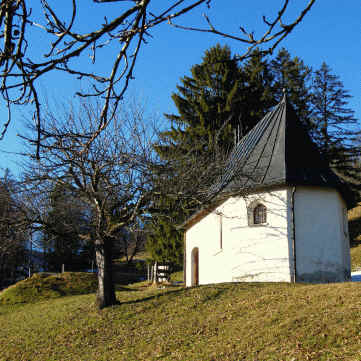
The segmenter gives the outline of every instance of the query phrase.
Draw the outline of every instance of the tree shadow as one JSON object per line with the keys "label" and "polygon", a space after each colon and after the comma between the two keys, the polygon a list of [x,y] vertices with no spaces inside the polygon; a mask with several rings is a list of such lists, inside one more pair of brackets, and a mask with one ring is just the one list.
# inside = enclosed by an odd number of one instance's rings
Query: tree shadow
{"label": "tree shadow", "polygon": [[359,247],[357,246],[361,245],[361,239],[359,240],[354,240],[350,241],[350,247],[352,248]]}
{"label": "tree shadow", "polygon": [[117,284],[114,285],[116,291],[120,291],[133,292],[137,292],[141,291],[141,290],[134,288],[124,286]]}
{"label": "tree shadow", "polygon": [[158,299],[163,296],[167,295],[175,295],[185,291],[184,290],[183,288],[180,289],[167,291],[163,293],[157,293],[147,297],[135,299],[136,300],[125,301],[123,302],[119,301],[119,306],[122,305],[127,305],[136,304],[152,300],[157,299]]}
{"label": "tree shadow", "polygon": [[[356,247],[361,244],[361,218],[357,218],[359,219],[354,219],[349,221],[349,228],[350,242],[350,246],[352,247]],[[358,238],[360,239],[355,239]]]}

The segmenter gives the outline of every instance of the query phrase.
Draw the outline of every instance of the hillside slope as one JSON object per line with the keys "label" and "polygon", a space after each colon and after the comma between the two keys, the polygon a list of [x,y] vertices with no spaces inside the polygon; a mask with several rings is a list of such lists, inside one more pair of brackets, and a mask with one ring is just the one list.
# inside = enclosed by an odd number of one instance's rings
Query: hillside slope
{"label": "hillside slope", "polygon": [[347,360],[361,360],[361,283],[346,283],[322,285],[290,284],[241,284],[215,285],[184,289],[174,288],[160,290],[138,286],[117,293],[121,305],[99,311],[93,305],[94,295],[66,297],[28,305],[0,306],[0,354],[4,360],[185,360]]}
{"label": "hillside slope", "polygon": [[56,274],[41,273],[35,274],[31,277],[21,281],[0,292],[0,304],[8,304],[29,303],[72,295],[86,294],[95,292],[97,288],[97,278],[95,274],[80,272],[64,272],[66,273]]}

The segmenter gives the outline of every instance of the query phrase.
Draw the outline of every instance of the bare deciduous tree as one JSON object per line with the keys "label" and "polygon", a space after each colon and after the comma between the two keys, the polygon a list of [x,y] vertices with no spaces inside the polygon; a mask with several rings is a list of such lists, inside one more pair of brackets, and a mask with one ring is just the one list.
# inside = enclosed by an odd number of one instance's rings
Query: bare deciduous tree
{"label": "bare deciduous tree", "polygon": [[[149,124],[145,121],[142,109],[136,105],[126,112],[125,107],[118,112],[109,126],[84,149],[84,143],[88,141],[101,121],[101,108],[83,101],[78,107],[73,107],[62,116],[58,116],[49,111],[46,115],[46,129],[41,129],[41,158],[38,162],[32,152],[28,153],[31,159],[27,167],[24,183],[29,193],[38,199],[56,184],[60,184],[64,189],[68,189],[91,207],[94,220],[91,233],[82,235],[90,238],[94,242],[98,269],[98,281],[97,306],[101,308],[117,303],[112,278],[112,248],[119,235],[121,229],[132,224],[146,209],[150,201],[150,185],[151,171],[154,161],[151,146],[153,140],[149,136]],[[38,140],[24,137],[27,141],[35,145]]]}
{"label": "bare deciduous tree", "polygon": [[[240,54],[238,58],[243,59],[256,47],[264,44],[264,51],[270,53],[302,20],[312,7],[316,0],[309,0],[296,18],[287,24],[283,21],[291,0],[282,0],[278,14],[272,19],[262,18],[267,30],[257,38],[252,31],[247,31],[241,25],[239,33],[230,34],[216,28],[208,16],[204,15],[206,27],[202,28],[184,26],[179,22],[185,14],[190,13],[203,6],[209,9],[216,0],[171,0],[159,2],[152,0],[129,1],[125,0],[92,0],[99,5],[99,11],[106,15],[102,24],[95,24],[90,32],[81,28],[82,15],[78,10],[81,0],[69,0],[70,11],[68,19],[63,16],[64,2],[58,5],[52,4],[45,0],[39,0],[35,3],[25,0],[3,0],[0,5],[0,38],[4,39],[0,51],[1,83],[1,94],[7,105],[9,118],[4,122],[3,137],[11,120],[11,109],[12,105],[33,104],[35,108],[34,119],[37,129],[37,158],[39,158],[40,140],[42,131],[41,116],[41,107],[38,94],[37,81],[49,72],[64,72],[75,77],[89,80],[92,84],[92,90],[89,94],[77,93],[81,96],[97,96],[103,99],[102,108],[96,128],[92,129],[92,133],[88,140],[88,144],[104,129],[113,117],[130,81],[134,76],[134,68],[143,44],[150,40],[152,29],[164,23],[176,28],[213,34],[238,41],[248,46],[244,53]],[[94,71],[85,71],[79,59],[90,59],[91,65],[102,62],[104,53],[111,47],[115,52],[110,68],[105,67],[104,72],[99,72],[99,68],[93,67]],[[40,43],[34,29],[43,31],[46,40]],[[104,8],[104,3],[108,3],[108,13]],[[32,45],[36,40],[39,51]],[[113,12],[109,12],[109,6],[114,6]]]}

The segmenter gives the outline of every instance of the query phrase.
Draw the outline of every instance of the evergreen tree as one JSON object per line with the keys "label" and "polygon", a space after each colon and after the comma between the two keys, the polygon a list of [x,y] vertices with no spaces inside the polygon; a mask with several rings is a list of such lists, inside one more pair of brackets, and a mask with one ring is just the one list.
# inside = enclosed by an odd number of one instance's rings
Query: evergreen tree
{"label": "evergreen tree", "polygon": [[[176,223],[174,217],[169,218],[169,214],[178,214],[178,224],[198,208],[200,199],[195,200],[190,197],[185,203],[179,195],[188,184],[186,178],[189,174],[195,188],[198,184],[205,189],[212,184],[218,175],[217,168],[222,169],[222,162],[234,144],[234,131],[240,139],[251,129],[276,102],[281,96],[283,87],[289,88],[291,100],[299,112],[304,111],[309,97],[306,84],[310,71],[298,58],[291,59],[290,53],[283,49],[271,63],[259,51],[255,51],[249,59],[241,66],[232,55],[229,48],[218,45],[206,51],[201,64],[195,65],[191,68],[192,77],[186,76],[181,79],[182,85],[177,87],[179,93],[171,94],[179,115],[169,114],[165,116],[172,122],[171,130],[162,133],[162,143],[155,146],[156,151],[168,164],[172,170],[172,189],[167,193],[174,194],[171,199],[163,192],[163,198],[157,203],[157,211],[153,216],[153,237],[150,237],[148,247],[155,250],[154,254],[165,254],[176,244],[182,244],[180,232],[175,229]],[[164,177],[160,176],[157,182],[164,184]],[[209,175],[203,179],[204,174]]]}
{"label": "evergreen tree", "polygon": [[[159,154],[166,159],[177,157],[190,151],[197,153],[210,148],[218,141],[226,150],[233,145],[233,129],[238,124],[241,105],[240,86],[240,74],[237,60],[231,56],[231,51],[227,46],[223,47],[216,45],[205,52],[202,63],[195,65],[191,68],[192,77],[186,76],[181,79],[182,85],[177,86],[178,92],[171,95],[179,114],[166,114],[172,125],[171,130],[162,134],[164,145],[156,147]],[[215,135],[222,128],[221,134]]]}
{"label": "evergreen tree", "polygon": [[[311,85],[312,71],[299,57],[292,57],[286,49],[281,49],[273,60],[269,60],[256,50],[244,64],[238,64],[232,55],[229,48],[218,45],[206,51],[201,64],[193,66],[191,70],[192,76],[181,78],[182,85],[178,87],[178,94],[173,94],[172,98],[178,110],[179,115],[166,115],[172,123],[171,130],[162,133],[162,143],[155,146],[156,150],[172,170],[172,178],[164,183],[164,176],[158,176],[156,183],[169,185],[164,187],[173,198],[163,194],[157,205],[157,210],[152,219],[154,236],[150,238],[155,255],[165,254],[176,244],[182,245],[180,233],[174,228],[199,207],[199,203],[191,199],[187,203],[181,200],[182,187],[189,187],[185,174],[193,179],[194,184],[198,184],[205,188],[211,185],[217,176],[217,172],[211,173],[207,179],[200,180],[207,171],[206,165],[218,160],[211,155],[221,148],[223,158],[234,142],[233,134],[235,129],[241,138],[261,119],[263,115],[279,102],[285,88],[288,99],[316,142],[320,147],[321,151],[330,155],[334,166],[338,163],[338,171],[342,163],[344,174],[356,176],[356,173],[346,158],[350,159],[356,154],[353,139],[356,134],[347,127],[354,123],[353,113],[344,108],[345,92],[340,90],[340,84],[334,83],[335,93],[328,89],[328,96],[336,102],[322,115],[324,105],[315,106],[326,97],[322,92],[326,89],[321,80],[321,70],[316,72],[313,89]],[[326,128],[323,127],[325,116],[329,117]],[[326,143],[328,148],[320,145]],[[336,80],[331,77],[327,81]]]}
{"label": "evergreen tree", "polygon": [[274,98],[275,104],[279,102],[283,95],[283,89],[287,90],[286,91],[288,101],[292,104],[300,120],[310,129],[313,128],[309,121],[310,115],[310,109],[311,93],[309,87],[309,83],[312,73],[312,69],[304,64],[304,63],[300,58],[296,57],[292,58],[289,52],[284,48],[279,51],[277,55],[270,63],[271,71],[274,77],[271,89]]}
{"label": "evergreen tree", "polygon": [[332,74],[331,68],[323,61],[320,69],[316,70],[314,74],[312,89],[312,120],[314,124],[313,138],[333,169],[341,176],[356,186],[360,184],[361,179],[359,171],[355,166],[357,157],[360,156],[360,146],[356,144],[361,135],[359,125],[354,115],[354,111],[348,107],[348,99],[351,97],[348,92],[344,87],[338,76]]}
{"label": "evergreen tree", "polygon": [[[234,145],[235,131],[240,138],[246,134],[272,104],[270,96],[264,86],[272,81],[268,68],[268,62],[256,51],[243,70],[227,46],[216,45],[205,52],[201,64],[194,65],[191,69],[192,76],[183,77],[177,93],[171,94],[179,115],[169,114],[165,115],[172,123],[171,130],[162,133],[162,143],[155,145],[155,149],[163,160],[170,176],[162,174],[155,177],[154,187],[159,189],[160,197],[155,203],[155,213],[153,211],[147,248],[153,259],[160,262],[171,261],[180,265],[182,257],[182,234],[175,227],[198,208],[208,187],[214,182],[226,156]],[[192,194],[192,189],[197,189],[196,195]]]}
{"label": "evergreen tree", "polygon": [[241,95],[241,77],[237,60],[231,56],[230,48],[216,45],[205,52],[201,64],[194,65],[191,69],[191,76],[186,76],[181,79],[181,85],[177,86],[178,93],[172,93],[172,98],[178,110],[178,114],[165,114],[166,118],[171,122],[171,130],[161,133],[161,142],[155,145],[156,151],[163,160],[167,175],[162,171],[156,175],[153,183],[154,189],[158,189],[162,195],[155,201],[150,228],[151,235],[148,239],[147,247],[153,259],[162,262],[171,261],[179,264],[181,255],[182,235],[175,227],[199,206],[197,197],[190,196],[189,188],[197,189],[197,183],[207,178],[203,184],[204,189],[213,181],[211,176],[205,177],[211,157],[211,162],[224,157],[217,152],[225,153],[233,147],[234,139],[233,129],[238,125],[241,111],[242,100]]}
{"label": "evergreen tree", "polygon": [[180,219],[182,214],[177,207],[177,201],[169,197],[164,197],[158,202],[158,206],[162,213],[158,214],[153,213],[151,220],[147,226],[149,234],[146,244],[146,250],[151,259],[160,263],[167,263],[169,262],[176,266],[181,266],[183,258],[183,240],[182,233],[177,230],[175,226],[180,223]]}
{"label": "evergreen tree", "polygon": [[[249,128],[253,127],[275,104],[275,98],[273,92],[274,85],[273,87],[275,77],[272,73],[270,64],[267,58],[259,51],[254,51],[249,59],[240,69],[242,73],[244,94],[243,96],[245,100],[242,114],[249,119],[251,119]],[[245,132],[241,132],[241,137],[245,135],[249,129],[248,128]]]}

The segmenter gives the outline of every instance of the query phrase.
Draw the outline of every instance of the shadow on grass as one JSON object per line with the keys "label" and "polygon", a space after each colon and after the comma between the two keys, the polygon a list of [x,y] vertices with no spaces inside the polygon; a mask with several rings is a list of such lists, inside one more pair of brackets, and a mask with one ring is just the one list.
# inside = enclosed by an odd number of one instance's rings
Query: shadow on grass
{"label": "shadow on grass", "polygon": [[158,299],[161,297],[171,295],[176,295],[182,293],[180,292],[184,292],[184,291],[183,287],[182,289],[172,290],[162,293],[153,294],[152,296],[148,296],[143,298],[139,298],[134,300],[121,302],[120,301],[119,305],[125,305],[136,304],[152,300]]}
{"label": "shadow on grass", "polygon": [[[128,301],[120,302],[120,305],[138,304],[139,303],[157,299],[164,296],[177,296],[183,293],[187,293],[190,297],[194,293],[202,292],[209,290],[214,291],[210,294],[203,294],[202,304],[203,303],[219,298],[226,292],[232,291],[232,289],[243,290],[248,292],[250,289],[259,288],[269,287],[270,283],[257,283],[229,283],[219,284],[205,285],[186,288],[182,288],[174,290],[170,290],[163,293],[157,293],[150,296],[142,297],[134,300]],[[130,289],[124,288],[124,291],[142,291],[137,289]]]}
{"label": "shadow on grass", "polygon": [[350,243],[350,247],[353,248],[357,247],[361,245],[361,239],[359,240],[352,240]]}
{"label": "shadow on grass", "polygon": [[118,291],[134,292],[138,292],[141,290],[134,288],[132,288],[128,287],[130,288],[117,284],[115,284],[115,290]]}
{"label": "shadow on grass", "polygon": [[361,235],[361,218],[357,218],[350,221],[349,222],[349,233],[351,241],[351,247],[354,247],[360,244],[361,244],[361,239],[357,240],[355,239],[360,237]]}

